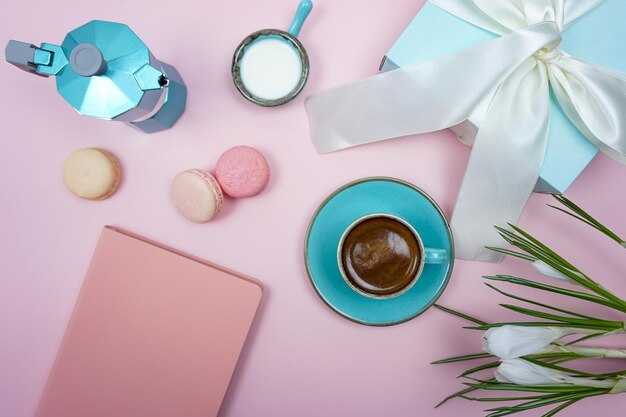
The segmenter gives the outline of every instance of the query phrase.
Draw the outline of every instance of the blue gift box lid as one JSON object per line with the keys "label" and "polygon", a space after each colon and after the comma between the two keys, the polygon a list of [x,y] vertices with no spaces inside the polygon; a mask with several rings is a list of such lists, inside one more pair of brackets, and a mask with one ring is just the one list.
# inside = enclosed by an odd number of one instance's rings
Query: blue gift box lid
{"label": "blue gift box lid", "polygon": [[[386,71],[422,62],[480,44],[494,39],[498,36],[452,15],[430,2],[426,2],[421,10],[405,30],[386,55],[381,65],[381,70]],[[623,41],[626,37],[626,2],[622,0],[607,0],[565,30],[560,48],[565,52],[575,57],[603,66],[626,72],[626,56],[624,52]],[[587,166],[599,151],[576,129],[562,111],[555,97],[552,96],[549,139],[543,166],[535,192],[563,193]]]}

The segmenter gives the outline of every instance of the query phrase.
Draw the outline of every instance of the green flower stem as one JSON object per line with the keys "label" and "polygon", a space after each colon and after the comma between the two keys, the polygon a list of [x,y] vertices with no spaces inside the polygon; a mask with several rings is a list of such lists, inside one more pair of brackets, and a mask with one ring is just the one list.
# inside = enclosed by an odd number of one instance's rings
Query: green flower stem
{"label": "green flower stem", "polygon": [[618,394],[626,392],[626,379],[622,378],[620,379],[619,379],[617,383],[610,392],[610,394]]}
{"label": "green flower stem", "polygon": [[540,353],[574,353],[581,356],[592,358],[603,358],[622,359],[626,359],[626,350],[622,349],[598,348],[590,348],[555,344],[551,344]]}

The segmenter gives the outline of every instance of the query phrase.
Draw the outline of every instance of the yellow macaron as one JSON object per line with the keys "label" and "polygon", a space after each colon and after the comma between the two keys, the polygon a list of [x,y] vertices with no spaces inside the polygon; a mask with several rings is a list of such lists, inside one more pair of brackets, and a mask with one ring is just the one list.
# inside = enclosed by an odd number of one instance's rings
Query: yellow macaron
{"label": "yellow macaron", "polygon": [[107,198],[115,192],[119,184],[120,178],[120,168],[117,159],[108,151],[98,148],[83,148],[72,153],[65,162],[63,168],[63,180],[66,187],[74,194],[81,198],[91,200],[102,200]]}

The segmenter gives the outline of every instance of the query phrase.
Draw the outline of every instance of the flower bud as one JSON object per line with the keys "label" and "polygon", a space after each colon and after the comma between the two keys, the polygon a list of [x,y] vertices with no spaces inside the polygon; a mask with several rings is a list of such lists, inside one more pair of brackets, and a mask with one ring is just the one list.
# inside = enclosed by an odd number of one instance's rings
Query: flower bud
{"label": "flower bud", "polygon": [[504,359],[512,359],[540,352],[542,350],[555,341],[571,333],[568,329],[553,327],[533,327],[525,326],[503,325],[505,326],[491,328],[486,331],[483,337],[483,350]]}
{"label": "flower bud", "polygon": [[498,381],[504,383],[511,383],[519,385],[557,385],[570,384],[580,386],[584,386],[602,388],[612,388],[616,385],[617,381],[613,379],[607,380],[596,380],[589,378],[585,378],[573,377],[559,371],[541,366],[521,359],[503,360],[495,372],[495,376]]}
{"label": "flower bud", "polygon": [[535,260],[532,264],[536,271],[540,273],[545,276],[557,279],[568,282],[577,284],[578,283],[566,275],[555,269],[541,260]]}

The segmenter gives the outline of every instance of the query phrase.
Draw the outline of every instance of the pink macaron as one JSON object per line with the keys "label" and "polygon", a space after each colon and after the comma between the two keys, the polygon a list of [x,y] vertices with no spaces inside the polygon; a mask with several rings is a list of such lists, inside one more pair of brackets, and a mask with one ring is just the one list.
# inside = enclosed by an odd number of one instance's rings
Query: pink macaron
{"label": "pink macaron", "polygon": [[175,177],[172,183],[172,196],[174,204],[182,214],[190,220],[197,223],[206,223],[219,213],[223,200],[223,195],[220,186],[216,180],[212,175],[205,171],[197,169],[193,169],[182,172]]}
{"label": "pink macaron", "polygon": [[236,146],[224,152],[218,161],[216,166],[215,175],[224,193],[231,197],[236,198],[251,197],[256,195],[263,191],[269,182],[270,172],[268,164],[263,155],[257,149],[247,146]]}

